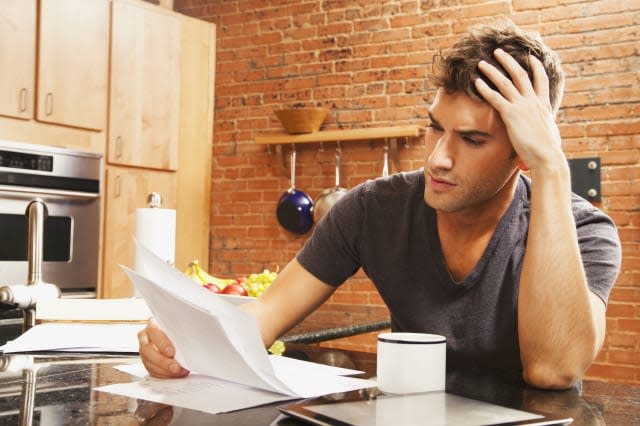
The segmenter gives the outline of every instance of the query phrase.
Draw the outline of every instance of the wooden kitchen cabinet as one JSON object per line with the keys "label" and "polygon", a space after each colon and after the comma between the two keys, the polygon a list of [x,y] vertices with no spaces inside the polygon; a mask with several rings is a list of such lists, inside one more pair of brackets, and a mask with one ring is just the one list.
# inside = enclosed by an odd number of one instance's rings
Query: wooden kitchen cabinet
{"label": "wooden kitchen cabinet", "polygon": [[148,170],[133,168],[110,166],[106,171],[105,211],[104,230],[102,287],[99,293],[102,298],[116,298],[131,297],[133,293],[133,288],[128,278],[119,265],[133,268],[135,260],[134,237],[136,224],[135,217],[137,208],[146,208],[148,195],[152,192],[156,192],[162,195],[162,208],[176,209],[177,176],[174,172]]}
{"label": "wooden kitchen cabinet", "polygon": [[179,15],[163,8],[132,0],[112,0],[111,86],[107,157],[110,164],[124,165],[166,170],[176,170],[178,166],[180,99],[181,32],[181,21]]}
{"label": "wooden kitchen cabinet", "polygon": [[178,183],[176,239],[176,266],[183,271],[191,260],[198,259],[203,265],[207,265],[209,258],[209,237],[211,198],[211,179],[214,113],[216,28],[214,24],[181,15],[182,22],[181,100],[180,105],[180,150],[178,170]]}
{"label": "wooden kitchen cabinet", "polygon": [[17,118],[29,119],[33,117],[33,105],[35,81],[36,41],[36,0],[27,1],[23,0],[3,0],[0,4],[0,47],[0,96],[0,115]]}
{"label": "wooden kitchen cabinet", "polygon": [[40,121],[98,130],[104,130],[107,116],[109,24],[109,0],[40,0],[39,47],[37,105],[36,119]]}
{"label": "wooden kitchen cabinet", "polygon": [[[103,298],[128,297],[132,295],[132,287],[118,264],[134,266],[133,236],[135,232],[135,209],[146,206],[148,194],[153,191],[161,193],[164,199],[163,207],[176,209],[176,268],[183,271],[190,260],[197,259],[207,266],[209,258],[209,236],[215,77],[215,25],[207,22],[168,11],[152,5],[126,0],[114,0],[113,43],[120,37],[119,30],[135,34],[136,43],[148,43],[152,39],[161,45],[166,34],[156,36],[152,31],[142,38],[135,30],[159,17],[178,23],[175,39],[179,46],[164,49],[180,52],[178,66],[175,76],[170,78],[167,71],[152,66],[151,57],[144,58],[145,53],[129,45],[123,53],[131,68],[121,68],[113,57],[112,83],[118,80],[123,86],[112,85],[112,90],[106,180],[101,281],[98,293]],[[153,108],[163,108],[170,100],[162,101],[163,93],[171,93],[170,98],[177,95],[177,110],[168,113],[166,119],[152,125]],[[122,138],[122,146],[116,147],[116,134],[132,134]],[[172,132],[176,132],[171,141],[165,137]],[[170,121],[175,129],[165,130]],[[160,90],[160,95],[153,95],[153,90]],[[129,133],[115,133],[117,128]],[[165,27],[164,32],[170,32],[172,27]],[[132,95],[130,105],[126,95]],[[120,150],[120,157],[116,156],[116,148]],[[150,85],[155,78],[162,80]],[[164,58],[161,62],[173,61]],[[131,137],[131,146],[127,141]],[[130,87],[126,90],[117,88]]]}
{"label": "wooden kitchen cabinet", "polygon": [[[108,70],[109,22],[109,0],[13,0],[3,0],[0,4],[0,66],[0,115],[86,129],[103,130],[106,126]],[[38,34],[38,46],[36,46],[36,34]]]}

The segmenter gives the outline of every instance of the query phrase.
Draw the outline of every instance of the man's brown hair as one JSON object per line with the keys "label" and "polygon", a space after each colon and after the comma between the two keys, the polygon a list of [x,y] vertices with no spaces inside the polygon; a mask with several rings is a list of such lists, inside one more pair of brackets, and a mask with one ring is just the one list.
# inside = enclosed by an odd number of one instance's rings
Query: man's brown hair
{"label": "man's brown hair", "polygon": [[533,55],[542,62],[549,80],[549,93],[551,105],[555,113],[558,109],[562,98],[564,85],[564,76],[558,56],[542,42],[541,37],[536,33],[523,31],[510,21],[505,19],[489,24],[485,24],[471,27],[467,36],[457,41],[447,53],[437,55],[434,59],[433,66],[434,73],[431,79],[437,87],[444,89],[448,93],[463,92],[471,97],[483,99],[477,91],[474,83],[475,79],[480,78],[496,91],[495,85],[478,70],[477,66],[481,59],[491,64],[508,77],[510,76],[495,59],[493,53],[497,48],[501,48],[512,56],[526,71],[532,82],[532,72],[529,62],[529,55]]}

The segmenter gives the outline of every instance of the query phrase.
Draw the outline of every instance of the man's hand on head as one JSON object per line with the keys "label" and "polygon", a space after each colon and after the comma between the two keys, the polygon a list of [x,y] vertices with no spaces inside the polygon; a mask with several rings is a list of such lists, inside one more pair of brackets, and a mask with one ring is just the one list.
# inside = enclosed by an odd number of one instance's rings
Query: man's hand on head
{"label": "man's hand on head", "polygon": [[550,170],[567,165],[561,149],[561,140],[559,130],[554,118],[549,96],[549,81],[541,62],[533,56],[529,57],[534,81],[529,80],[527,73],[514,58],[500,48],[494,52],[496,59],[509,75],[510,79],[486,61],[480,61],[478,68],[499,90],[494,90],[479,77],[475,82],[476,88],[486,101],[497,110],[501,117],[513,146],[523,164],[523,169],[540,170]]}

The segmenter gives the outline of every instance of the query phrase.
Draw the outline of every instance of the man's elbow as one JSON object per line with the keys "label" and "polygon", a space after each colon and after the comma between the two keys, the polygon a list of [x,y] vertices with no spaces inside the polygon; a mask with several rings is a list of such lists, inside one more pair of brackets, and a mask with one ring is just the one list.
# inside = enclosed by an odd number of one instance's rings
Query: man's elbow
{"label": "man's elbow", "polygon": [[523,372],[523,378],[527,384],[537,388],[554,390],[567,389],[573,387],[582,377],[584,369],[578,368],[574,366],[562,366],[536,363],[525,368]]}

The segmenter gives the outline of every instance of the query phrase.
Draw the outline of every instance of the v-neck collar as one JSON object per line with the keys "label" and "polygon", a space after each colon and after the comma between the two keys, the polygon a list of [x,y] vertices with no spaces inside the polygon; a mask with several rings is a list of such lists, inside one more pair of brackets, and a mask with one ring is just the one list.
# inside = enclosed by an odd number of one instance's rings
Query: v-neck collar
{"label": "v-neck collar", "polygon": [[512,220],[515,212],[518,205],[522,203],[522,197],[525,190],[525,185],[522,175],[518,180],[511,203],[501,218],[488,244],[480,258],[470,273],[461,281],[455,281],[446,265],[441,243],[437,228],[437,216],[435,210],[429,207],[428,210],[431,212],[429,220],[429,230],[434,236],[435,247],[431,247],[437,260],[437,267],[440,277],[439,281],[449,288],[460,291],[470,288],[481,276],[492,256],[498,243]]}

